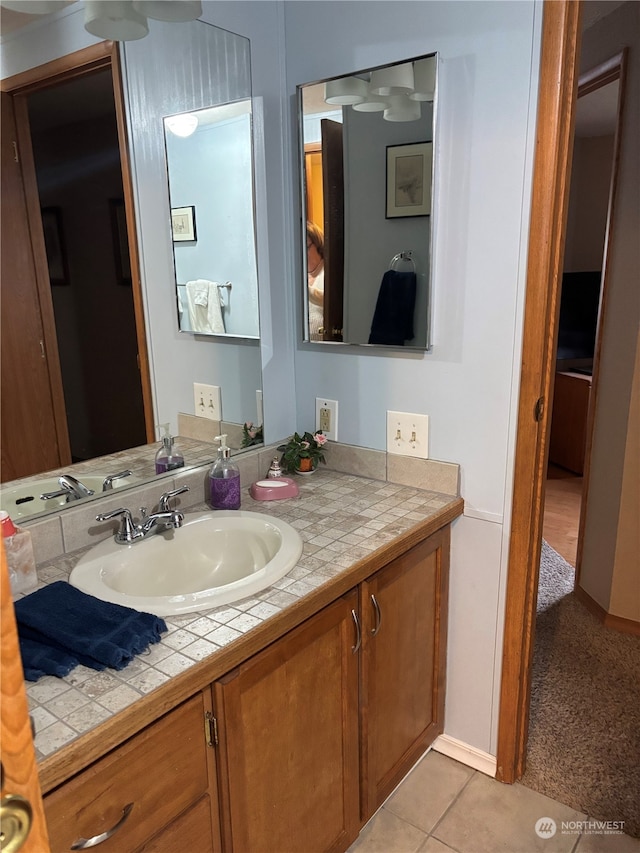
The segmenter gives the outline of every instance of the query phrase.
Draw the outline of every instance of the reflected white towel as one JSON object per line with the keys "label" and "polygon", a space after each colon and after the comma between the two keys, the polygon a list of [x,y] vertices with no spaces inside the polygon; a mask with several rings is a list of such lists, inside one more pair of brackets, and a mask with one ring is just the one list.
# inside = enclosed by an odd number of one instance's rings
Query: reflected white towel
{"label": "reflected white towel", "polygon": [[200,279],[192,281],[187,281],[186,289],[190,322],[194,332],[205,334],[225,334],[225,328],[222,313],[222,307],[219,287],[217,282]]}

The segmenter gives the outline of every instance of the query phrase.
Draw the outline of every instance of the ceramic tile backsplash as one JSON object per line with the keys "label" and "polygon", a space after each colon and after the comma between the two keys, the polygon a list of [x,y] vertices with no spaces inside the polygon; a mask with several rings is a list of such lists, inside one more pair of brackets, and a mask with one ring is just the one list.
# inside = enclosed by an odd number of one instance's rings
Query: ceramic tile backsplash
{"label": "ceramic tile backsplash", "polygon": [[386,452],[343,444],[335,441],[327,445],[326,462],[329,469],[334,470],[378,480],[386,480]]}
{"label": "ceramic tile backsplash", "polygon": [[[28,524],[33,540],[37,563],[51,560],[60,555],[99,542],[111,535],[117,528],[117,521],[102,524],[95,521],[95,516],[122,506],[129,507],[137,517],[139,506],[146,506],[151,510],[156,508],[159,498],[165,492],[188,484],[190,491],[176,498],[173,504],[179,509],[187,509],[206,500],[208,495],[207,476],[213,458],[211,445],[187,438],[184,442],[181,437],[177,440],[185,446],[186,469],[174,472],[174,477],[163,477],[136,488],[130,488],[122,492],[117,490],[99,500],[81,504],[76,508],[66,508],[63,512]],[[447,495],[459,495],[459,465],[450,463],[397,456],[380,451],[338,443],[329,443],[326,454],[327,462],[326,469],[438,492]],[[276,443],[245,452],[233,457],[240,470],[243,495],[252,483],[265,477],[273,459],[282,456]],[[150,445],[145,450],[147,461],[158,445]],[[120,465],[128,455],[123,452]]]}
{"label": "ceramic tile backsplash", "polygon": [[52,516],[32,523],[27,527],[31,533],[35,559],[37,564],[50,560],[63,553],[64,553],[64,547],[60,515],[52,515]]}
{"label": "ceramic tile backsplash", "polygon": [[183,436],[210,444],[212,448],[211,452],[211,456],[215,456],[215,449],[216,445],[213,444],[213,439],[220,434],[220,421],[208,419],[185,413],[178,413],[178,429],[180,436]]}
{"label": "ceramic tile backsplash", "polygon": [[459,494],[459,465],[432,460],[428,460],[391,454],[387,454],[387,468],[386,477],[388,481],[410,486],[432,490],[455,496]]}

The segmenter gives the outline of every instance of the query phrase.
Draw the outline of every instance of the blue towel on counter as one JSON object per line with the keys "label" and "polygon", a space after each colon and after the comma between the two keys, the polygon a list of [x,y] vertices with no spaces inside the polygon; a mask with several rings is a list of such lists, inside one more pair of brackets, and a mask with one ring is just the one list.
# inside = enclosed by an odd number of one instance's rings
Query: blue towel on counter
{"label": "blue towel on counter", "polygon": [[79,664],[79,659],[68,653],[29,639],[19,637],[20,652],[23,664],[24,676],[27,681],[36,681],[41,677],[47,674],[62,677],[66,675]]}
{"label": "blue towel on counter", "polygon": [[[90,668],[101,670],[108,666],[118,670],[122,669],[137,655],[146,650],[151,643],[158,642],[162,633],[167,631],[166,623],[160,617],[108,602],[104,602],[77,589],[66,582],[57,581],[15,602],[15,610],[19,638],[24,644],[23,666],[26,671],[43,669],[47,674],[56,675],[55,667],[65,668],[70,657]],[[42,645],[50,649],[49,658],[42,654]],[[32,662],[30,654],[36,655]]]}
{"label": "blue towel on counter", "polygon": [[415,272],[402,272],[389,270],[384,274],[380,287],[371,327],[368,343],[389,345],[404,346],[406,340],[411,340],[414,336],[413,325],[417,280]]}

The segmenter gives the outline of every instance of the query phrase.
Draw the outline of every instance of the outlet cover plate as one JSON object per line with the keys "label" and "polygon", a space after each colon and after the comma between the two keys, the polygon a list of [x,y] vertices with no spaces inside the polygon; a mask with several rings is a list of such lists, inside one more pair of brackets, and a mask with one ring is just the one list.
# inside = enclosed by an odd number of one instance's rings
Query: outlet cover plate
{"label": "outlet cover plate", "polygon": [[333,400],[328,400],[325,398],[316,398],[316,411],[315,430],[321,430],[328,440],[334,441],[338,441],[338,402]]}
{"label": "outlet cover plate", "polygon": [[428,415],[387,411],[387,452],[393,454],[428,459]]}
{"label": "outlet cover plate", "polygon": [[194,395],[194,401],[195,415],[207,419],[220,421],[222,419],[221,404],[221,392],[219,386],[214,386],[201,383],[193,383]]}

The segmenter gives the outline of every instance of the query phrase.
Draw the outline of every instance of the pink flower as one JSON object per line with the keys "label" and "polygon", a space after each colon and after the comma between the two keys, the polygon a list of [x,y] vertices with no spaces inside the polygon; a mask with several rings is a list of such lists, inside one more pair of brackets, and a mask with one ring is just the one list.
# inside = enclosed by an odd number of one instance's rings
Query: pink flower
{"label": "pink flower", "polygon": [[327,440],[326,436],[319,432],[315,434],[314,435],[314,439],[316,442],[320,447],[326,444]]}
{"label": "pink flower", "polygon": [[302,441],[300,445],[302,449],[308,449],[310,446],[309,442],[305,441]]}

